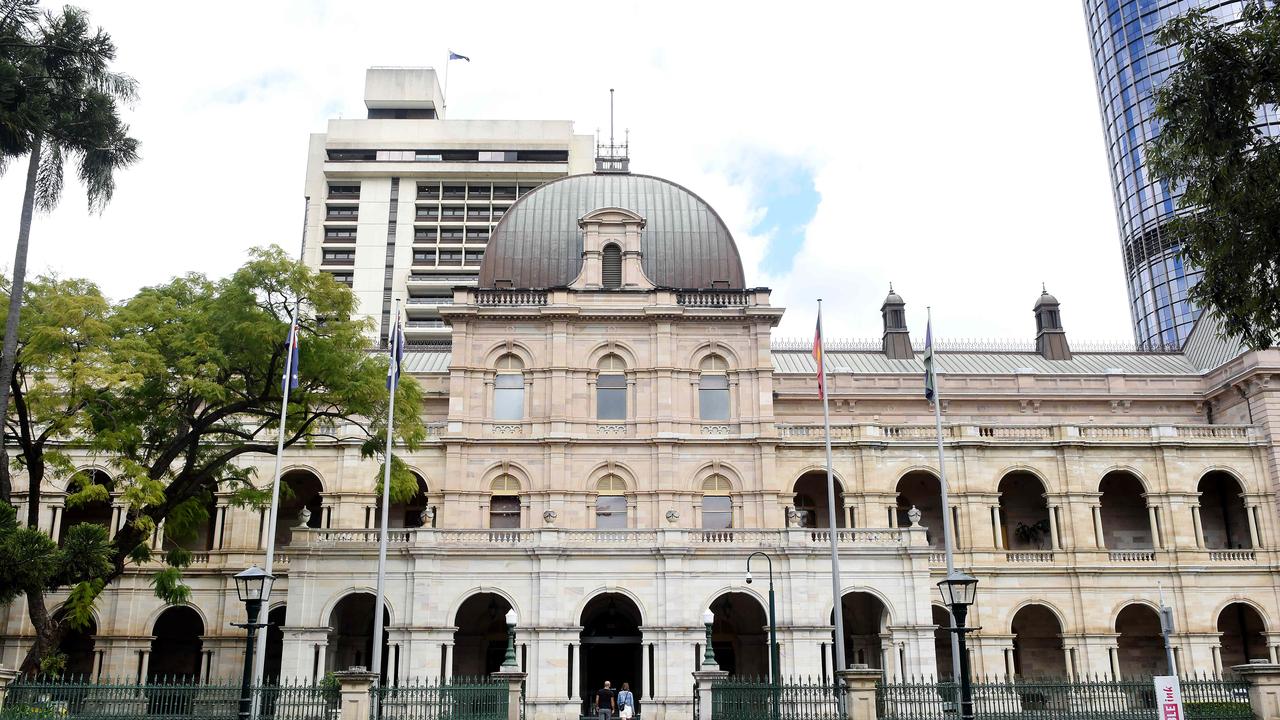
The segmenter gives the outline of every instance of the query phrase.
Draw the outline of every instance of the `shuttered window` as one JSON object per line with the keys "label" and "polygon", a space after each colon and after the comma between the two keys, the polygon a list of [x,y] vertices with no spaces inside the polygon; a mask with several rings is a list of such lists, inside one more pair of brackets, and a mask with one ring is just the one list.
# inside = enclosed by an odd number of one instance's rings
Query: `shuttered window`
{"label": "shuttered window", "polygon": [[611,243],[604,247],[602,257],[602,284],[604,288],[619,288],[621,284],[621,252],[619,246]]}

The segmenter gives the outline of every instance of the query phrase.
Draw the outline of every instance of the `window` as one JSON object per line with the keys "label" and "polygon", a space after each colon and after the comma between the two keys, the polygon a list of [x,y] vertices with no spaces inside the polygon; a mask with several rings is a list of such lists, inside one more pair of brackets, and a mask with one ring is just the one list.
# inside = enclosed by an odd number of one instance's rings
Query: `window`
{"label": "window", "polygon": [[627,501],[625,495],[625,483],[617,475],[607,475],[598,482],[597,487],[596,514],[596,527],[602,529],[616,529],[628,527],[627,514]]}
{"label": "window", "polygon": [[439,260],[441,264],[451,264],[455,265],[460,264],[462,257],[462,252],[458,251],[441,251],[439,254]]}
{"label": "window", "polygon": [[354,241],[356,237],[356,228],[352,227],[325,227],[324,237],[325,241],[344,242]]}
{"label": "window", "polygon": [[512,475],[502,475],[494,479],[491,485],[490,516],[490,527],[497,529],[517,529],[521,527],[521,511],[519,495],[520,487],[519,482]]}
{"label": "window", "polygon": [[358,198],[360,194],[360,185],[328,185],[328,197],[333,198]]}
{"label": "window", "polygon": [[726,361],[718,355],[710,355],[701,362],[700,369],[701,373],[699,381],[699,409],[700,419],[704,421],[728,421],[730,413],[729,386],[727,372],[728,366]]}
{"label": "window", "polygon": [[326,209],[326,217],[330,219],[339,218],[344,219],[358,217],[358,206],[341,206],[329,205]]}
{"label": "window", "polygon": [[442,227],[440,230],[440,239],[442,242],[449,241],[462,241],[464,236],[464,230],[460,227]]}
{"label": "window", "polygon": [[624,420],[627,416],[627,404],[626,397],[627,385],[624,362],[617,354],[608,354],[601,360],[596,381],[597,419],[602,420]]}
{"label": "window", "polygon": [[349,287],[353,285],[353,273],[349,272],[340,272],[326,271],[331,275],[336,282],[344,284]]}
{"label": "window", "polygon": [[702,513],[702,529],[727,529],[732,527],[732,500],[730,496],[731,486],[726,478],[717,474],[706,479],[703,484]]}
{"label": "window", "polygon": [[465,264],[478,264],[481,262],[483,255],[483,251],[467,251],[465,254]]}
{"label": "window", "polygon": [[411,150],[380,150],[376,152],[376,161],[406,161],[411,162],[415,160],[416,152]]}
{"label": "window", "polygon": [[418,250],[413,251],[413,264],[434,264],[436,261],[436,252],[433,250],[428,251]]}
{"label": "window", "polygon": [[497,372],[494,385],[494,394],[493,417],[497,420],[520,420],[524,418],[524,399],[523,364],[519,358],[512,354],[506,354],[499,358],[496,368]]}
{"label": "window", "polygon": [[337,264],[354,264],[355,252],[351,250],[324,250],[322,263]]}
{"label": "window", "polygon": [[607,288],[620,288],[622,283],[621,251],[618,245],[611,243],[604,247],[602,255],[602,287]]}

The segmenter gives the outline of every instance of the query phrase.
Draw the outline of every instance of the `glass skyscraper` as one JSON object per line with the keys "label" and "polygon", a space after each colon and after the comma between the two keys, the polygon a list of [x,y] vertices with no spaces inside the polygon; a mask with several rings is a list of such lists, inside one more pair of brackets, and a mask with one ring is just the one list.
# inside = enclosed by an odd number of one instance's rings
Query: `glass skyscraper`
{"label": "glass skyscraper", "polygon": [[[1201,272],[1183,264],[1177,247],[1160,227],[1176,212],[1179,190],[1149,176],[1145,145],[1160,132],[1154,113],[1154,93],[1179,61],[1177,49],[1159,46],[1154,36],[1166,21],[1199,6],[1226,20],[1238,17],[1245,3],[1241,0],[1084,0],[1101,108],[1136,339],[1142,347],[1181,346],[1199,312],[1187,299],[1188,290],[1198,281]],[[1259,120],[1271,134],[1280,134],[1280,120],[1271,108],[1259,114]]]}

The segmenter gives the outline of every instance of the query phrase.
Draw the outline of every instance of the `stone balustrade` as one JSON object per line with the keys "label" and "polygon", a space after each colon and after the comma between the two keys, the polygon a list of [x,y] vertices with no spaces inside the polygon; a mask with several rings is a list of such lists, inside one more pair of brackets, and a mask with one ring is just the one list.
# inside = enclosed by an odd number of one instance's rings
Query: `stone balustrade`
{"label": "stone balustrade", "polygon": [[[1214,444],[1256,442],[1260,437],[1256,428],[1249,425],[1034,425],[1012,424],[949,424],[942,427],[943,439],[955,441],[1070,442],[1110,443],[1123,442],[1185,442],[1208,441]],[[831,425],[831,438],[837,441],[918,441],[935,442],[937,436],[934,424],[904,424],[898,425],[861,423]],[[774,426],[779,437],[785,440],[822,441],[824,437],[824,425],[779,423]]]}

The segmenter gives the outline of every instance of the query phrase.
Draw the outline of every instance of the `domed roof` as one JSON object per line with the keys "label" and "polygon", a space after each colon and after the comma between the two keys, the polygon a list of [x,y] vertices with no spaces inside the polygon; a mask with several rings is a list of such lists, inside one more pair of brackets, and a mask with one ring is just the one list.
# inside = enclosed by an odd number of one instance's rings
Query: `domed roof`
{"label": "domed roof", "polygon": [[615,207],[631,210],[647,221],[641,233],[642,266],[649,279],[660,288],[745,288],[741,259],[730,232],[716,212],[696,194],[674,183],[656,177],[631,174],[586,174],[564,177],[539,186],[512,205],[492,232],[480,268],[479,287],[551,288],[568,286],[581,272],[583,240],[578,220],[595,209]]}

